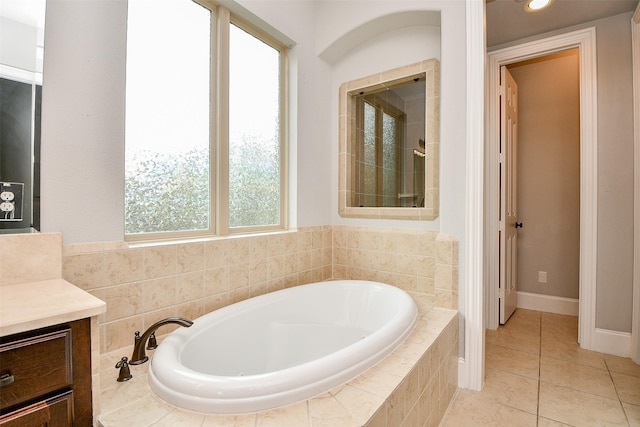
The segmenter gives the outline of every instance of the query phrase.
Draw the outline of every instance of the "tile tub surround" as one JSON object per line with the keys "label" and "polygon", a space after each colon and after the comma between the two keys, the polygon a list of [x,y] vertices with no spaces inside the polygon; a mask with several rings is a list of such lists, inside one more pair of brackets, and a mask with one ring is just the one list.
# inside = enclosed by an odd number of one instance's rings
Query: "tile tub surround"
{"label": "tile tub surround", "polygon": [[147,426],[227,426],[248,427],[273,425],[294,427],[317,426],[345,427],[366,426],[373,427],[438,426],[457,388],[458,338],[458,314],[454,310],[434,308],[421,316],[412,334],[388,357],[355,379],[311,399],[273,410],[246,414],[226,415],[204,414],[179,409],[157,398],[149,388],[146,375],[147,364],[131,367],[133,379],[125,383],[116,383],[117,371],[114,364],[124,355],[130,355],[132,346],[102,355],[101,385],[102,414],[97,424],[106,427],[119,427],[124,425]]}
{"label": "tile tub surround", "polygon": [[433,231],[422,231],[333,226],[333,279],[354,279],[378,281],[396,286],[409,293],[420,308],[424,310],[435,307],[458,309],[458,243],[453,237]]}
{"label": "tile tub surround", "polygon": [[[64,246],[62,252],[63,263],[62,274],[65,279],[107,302],[107,313],[99,317],[102,354],[131,345],[134,331],[141,331],[162,318],[180,316],[193,319],[219,308],[251,297],[293,286],[332,279],[357,279],[381,281],[404,289],[412,295],[422,314],[434,306],[457,309],[458,245],[454,238],[431,231],[424,231],[336,226],[304,227],[295,231],[249,236],[239,236],[181,243],[129,246],[123,242]],[[163,335],[176,327],[166,325],[159,332]]]}

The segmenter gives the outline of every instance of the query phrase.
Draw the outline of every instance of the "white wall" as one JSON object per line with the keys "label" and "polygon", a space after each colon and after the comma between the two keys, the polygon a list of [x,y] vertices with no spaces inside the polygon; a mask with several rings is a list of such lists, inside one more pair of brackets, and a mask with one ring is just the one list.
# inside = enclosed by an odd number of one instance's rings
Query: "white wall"
{"label": "white wall", "polygon": [[47,0],[42,113],[41,228],[44,232],[62,232],[65,244],[91,242],[122,241],[124,234],[124,111],[127,2],[123,0],[81,2],[73,0]]}
{"label": "white wall", "polygon": [[38,66],[37,57],[38,29],[0,16],[0,64],[6,65],[28,71],[35,72],[42,72]]}

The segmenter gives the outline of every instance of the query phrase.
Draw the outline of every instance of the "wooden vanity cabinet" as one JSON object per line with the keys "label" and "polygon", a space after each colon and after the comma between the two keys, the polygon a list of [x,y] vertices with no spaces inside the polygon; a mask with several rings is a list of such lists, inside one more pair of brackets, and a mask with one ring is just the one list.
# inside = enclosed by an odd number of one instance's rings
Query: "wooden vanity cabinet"
{"label": "wooden vanity cabinet", "polygon": [[80,320],[0,338],[0,426],[5,427],[88,427],[92,426],[91,349],[90,319]]}

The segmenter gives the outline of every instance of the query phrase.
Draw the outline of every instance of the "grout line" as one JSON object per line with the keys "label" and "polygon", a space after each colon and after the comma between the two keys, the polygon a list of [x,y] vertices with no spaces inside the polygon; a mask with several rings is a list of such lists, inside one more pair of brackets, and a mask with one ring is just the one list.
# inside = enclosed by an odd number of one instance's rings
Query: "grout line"
{"label": "grout line", "polygon": [[630,421],[621,399],[616,383],[613,378],[612,371],[609,366],[607,362],[606,358],[603,357],[606,368],[615,390],[617,398],[628,425],[631,425],[631,421]]}

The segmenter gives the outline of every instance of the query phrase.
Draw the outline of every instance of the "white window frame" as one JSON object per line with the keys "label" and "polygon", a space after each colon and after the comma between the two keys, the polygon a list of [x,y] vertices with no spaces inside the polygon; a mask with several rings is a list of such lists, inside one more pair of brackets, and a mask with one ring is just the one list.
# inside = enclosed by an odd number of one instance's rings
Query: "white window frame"
{"label": "white window frame", "polygon": [[[212,0],[191,0],[211,11],[210,118],[209,166],[210,174],[210,208],[209,229],[205,230],[156,232],[146,233],[125,234],[125,241],[130,242],[160,241],[227,236],[231,235],[260,233],[286,230],[288,226],[288,127],[288,86],[289,82],[288,67],[288,46],[261,29]],[[280,60],[279,121],[280,159],[280,224],[259,226],[239,227],[229,227],[229,56],[230,28],[232,24],[245,31],[279,52]]]}

